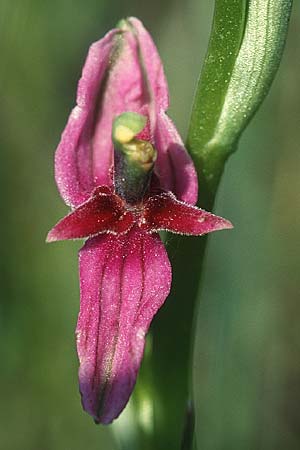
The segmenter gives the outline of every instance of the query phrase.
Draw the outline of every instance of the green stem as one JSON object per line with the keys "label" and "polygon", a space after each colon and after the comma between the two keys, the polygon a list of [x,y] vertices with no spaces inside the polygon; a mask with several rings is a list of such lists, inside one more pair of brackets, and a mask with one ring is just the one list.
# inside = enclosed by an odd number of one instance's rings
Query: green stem
{"label": "green stem", "polygon": [[[154,374],[155,392],[155,432],[157,437],[156,446],[157,450],[170,449],[179,449],[186,420],[187,399],[189,398],[189,372],[190,358],[189,349],[192,336],[191,327],[193,320],[194,308],[198,290],[199,274],[202,270],[203,257],[206,244],[206,238],[198,239],[194,237],[184,237],[172,236],[168,245],[168,251],[173,269],[173,280],[172,291],[164,307],[154,321],[152,329],[153,335],[153,357],[152,361]],[[192,261],[198,261],[197,270],[193,270]],[[190,428],[191,420],[186,428]]]}
{"label": "green stem", "polygon": [[217,143],[219,149],[211,148],[214,143],[214,135],[223,107],[227,92],[230,79],[232,75],[240,48],[245,29],[247,0],[216,0],[213,23],[209,45],[205,61],[197,87],[194,100],[187,140],[187,146],[196,166],[201,194],[199,200],[199,206],[211,210],[213,206],[215,197],[228,152],[227,148],[221,148],[225,144],[221,141]]}
{"label": "green stem", "polygon": [[195,163],[201,188],[201,205],[210,208],[213,204],[225,163],[229,156],[236,150],[239,137],[268,93],[280,63],[287,34],[293,0],[216,0],[214,22],[208,51],[195,96],[187,142],[188,149]]}

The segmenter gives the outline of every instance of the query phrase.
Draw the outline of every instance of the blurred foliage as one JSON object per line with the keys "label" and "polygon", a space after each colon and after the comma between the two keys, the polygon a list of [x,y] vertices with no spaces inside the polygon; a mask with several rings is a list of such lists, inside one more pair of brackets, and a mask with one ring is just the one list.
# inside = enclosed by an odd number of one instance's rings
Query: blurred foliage
{"label": "blurred foliage", "polygon": [[[122,17],[133,14],[140,17],[153,35],[164,61],[171,94],[171,115],[184,135],[187,129],[194,87],[207,46],[213,3],[208,0],[149,2],[106,0],[54,0],[47,2],[40,0],[0,0],[0,38],[1,158],[0,162],[1,230],[0,376],[1,382],[0,449],[15,450],[115,449],[109,428],[95,426],[89,416],[81,410],[77,384],[77,361],[74,343],[74,330],[78,308],[77,251],[79,243],[43,244],[47,231],[67,210],[57,192],[53,178],[53,153],[75,98],[76,85],[89,44],[100,37]],[[197,401],[197,441],[200,450],[299,449],[300,391],[299,273],[300,267],[299,238],[300,217],[299,208],[299,135],[300,107],[299,80],[300,66],[298,40],[300,29],[300,4],[296,2],[284,58],[270,95],[244,135],[238,152],[227,165],[217,203],[217,212],[229,218],[236,226],[232,232],[216,234],[211,238],[202,293],[195,359],[194,383]],[[182,307],[190,296],[188,285]],[[165,377],[172,383],[172,374],[165,373]]]}

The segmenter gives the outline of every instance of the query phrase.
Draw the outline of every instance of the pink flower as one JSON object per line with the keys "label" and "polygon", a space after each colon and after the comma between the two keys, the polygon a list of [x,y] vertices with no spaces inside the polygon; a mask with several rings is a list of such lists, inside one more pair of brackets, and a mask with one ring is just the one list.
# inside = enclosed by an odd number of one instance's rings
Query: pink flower
{"label": "pink flower", "polygon": [[120,27],[112,30],[102,39],[91,46],[78,87],[77,106],[73,109],[57,150],[55,161],[56,180],[63,199],[72,208],[72,212],[60,221],[48,234],[48,242],[66,239],[88,238],[79,255],[80,273],[80,311],[76,330],[78,355],[80,361],[79,378],[83,407],[98,422],[107,424],[117,417],[125,406],[133,389],[143,354],[146,334],[154,316],[169,294],[171,283],[171,269],[167,254],[158,233],[161,229],[194,236],[232,227],[230,222],[193,206],[197,198],[197,179],[194,167],[173,124],[165,113],[168,106],[168,92],[161,62],[151,37],[137,19],[131,18],[120,23]]}

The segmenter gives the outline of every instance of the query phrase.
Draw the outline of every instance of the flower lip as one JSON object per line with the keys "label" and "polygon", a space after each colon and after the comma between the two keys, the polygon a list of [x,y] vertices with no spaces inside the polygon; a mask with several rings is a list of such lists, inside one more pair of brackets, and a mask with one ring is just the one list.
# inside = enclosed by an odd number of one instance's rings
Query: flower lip
{"label": "flower lip", "polygon": [[83,406],[86,411],[90,413],[97,422],[108,424],[119,415],[126,404],[133,389],[144,350],[145,336],[154,315],[164,302],[169,293],[171,284],[171,268],[166,251],[158,235],[152,235],[145,233],[136,226],[125,235],[102,235],[88,240],[80,253],[80,282],[81,298],[80,311],[76,331],[78,352],[80,363],[79,377]]}

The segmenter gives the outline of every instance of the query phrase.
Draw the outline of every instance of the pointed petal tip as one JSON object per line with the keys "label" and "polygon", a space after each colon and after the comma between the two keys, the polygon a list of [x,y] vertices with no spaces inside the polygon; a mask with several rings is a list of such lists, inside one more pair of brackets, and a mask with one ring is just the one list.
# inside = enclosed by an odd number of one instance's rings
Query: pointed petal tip
{"label": "pointed petal tip", "polygon": [[52,230],[50,230],[46,237],[46,238],[45,242],[47,243],[51,243],[56,241],[57,240],[55,236],[53,235]]}
{"label": "pointed petal tip", "polygon": [[59,232],[57,232],[57,223],[48,233],[46,237],[46,243],[50,243],[59,241],[64,240],[64,237],[61,237]]}
{"label": "pointed petal tip", "polygon": [[62,231],[58,225],[62,222],[60,221],[49,231],[46,237],[46,243],[51,243],[68,239],[68,238],[63,235]]}
{"label": "pointed petal tip", "polygon": [[206,213],[206,216],[204,221],[207,225],[208,226],[203,229],[203,232],[198,235],[205,235],[216,231],[220,231],[234,228],[233,224],[228,220],[223,218],[224,217],[217,216],[211,213]]}
{"label": "pointed petal tip", "polygon": [[234,227],[234,225],[229,221],[225,219],[224,222],[224,227],[222,228],[227,229],[233,229]]}
{"label": "pointed petal tip", "polygon": [[[57,242],[65,240],[72,240],[85,239],[86,237],[66,237],[62,235],[56,234],[56,232],[55,227],[51,230],[50,230],[46,237],[45,243],[46,241],[47,245],[49,243]],[[90,236],[86,236],[88,237]]]}
{"label": "pointed petal tip", "polygon": [[213,231],[219,231],[227,229],[233,229],[234,227],[232,223],[230,221],[219,216],[215,216],[216,220],[216,222],[215,227]]}

